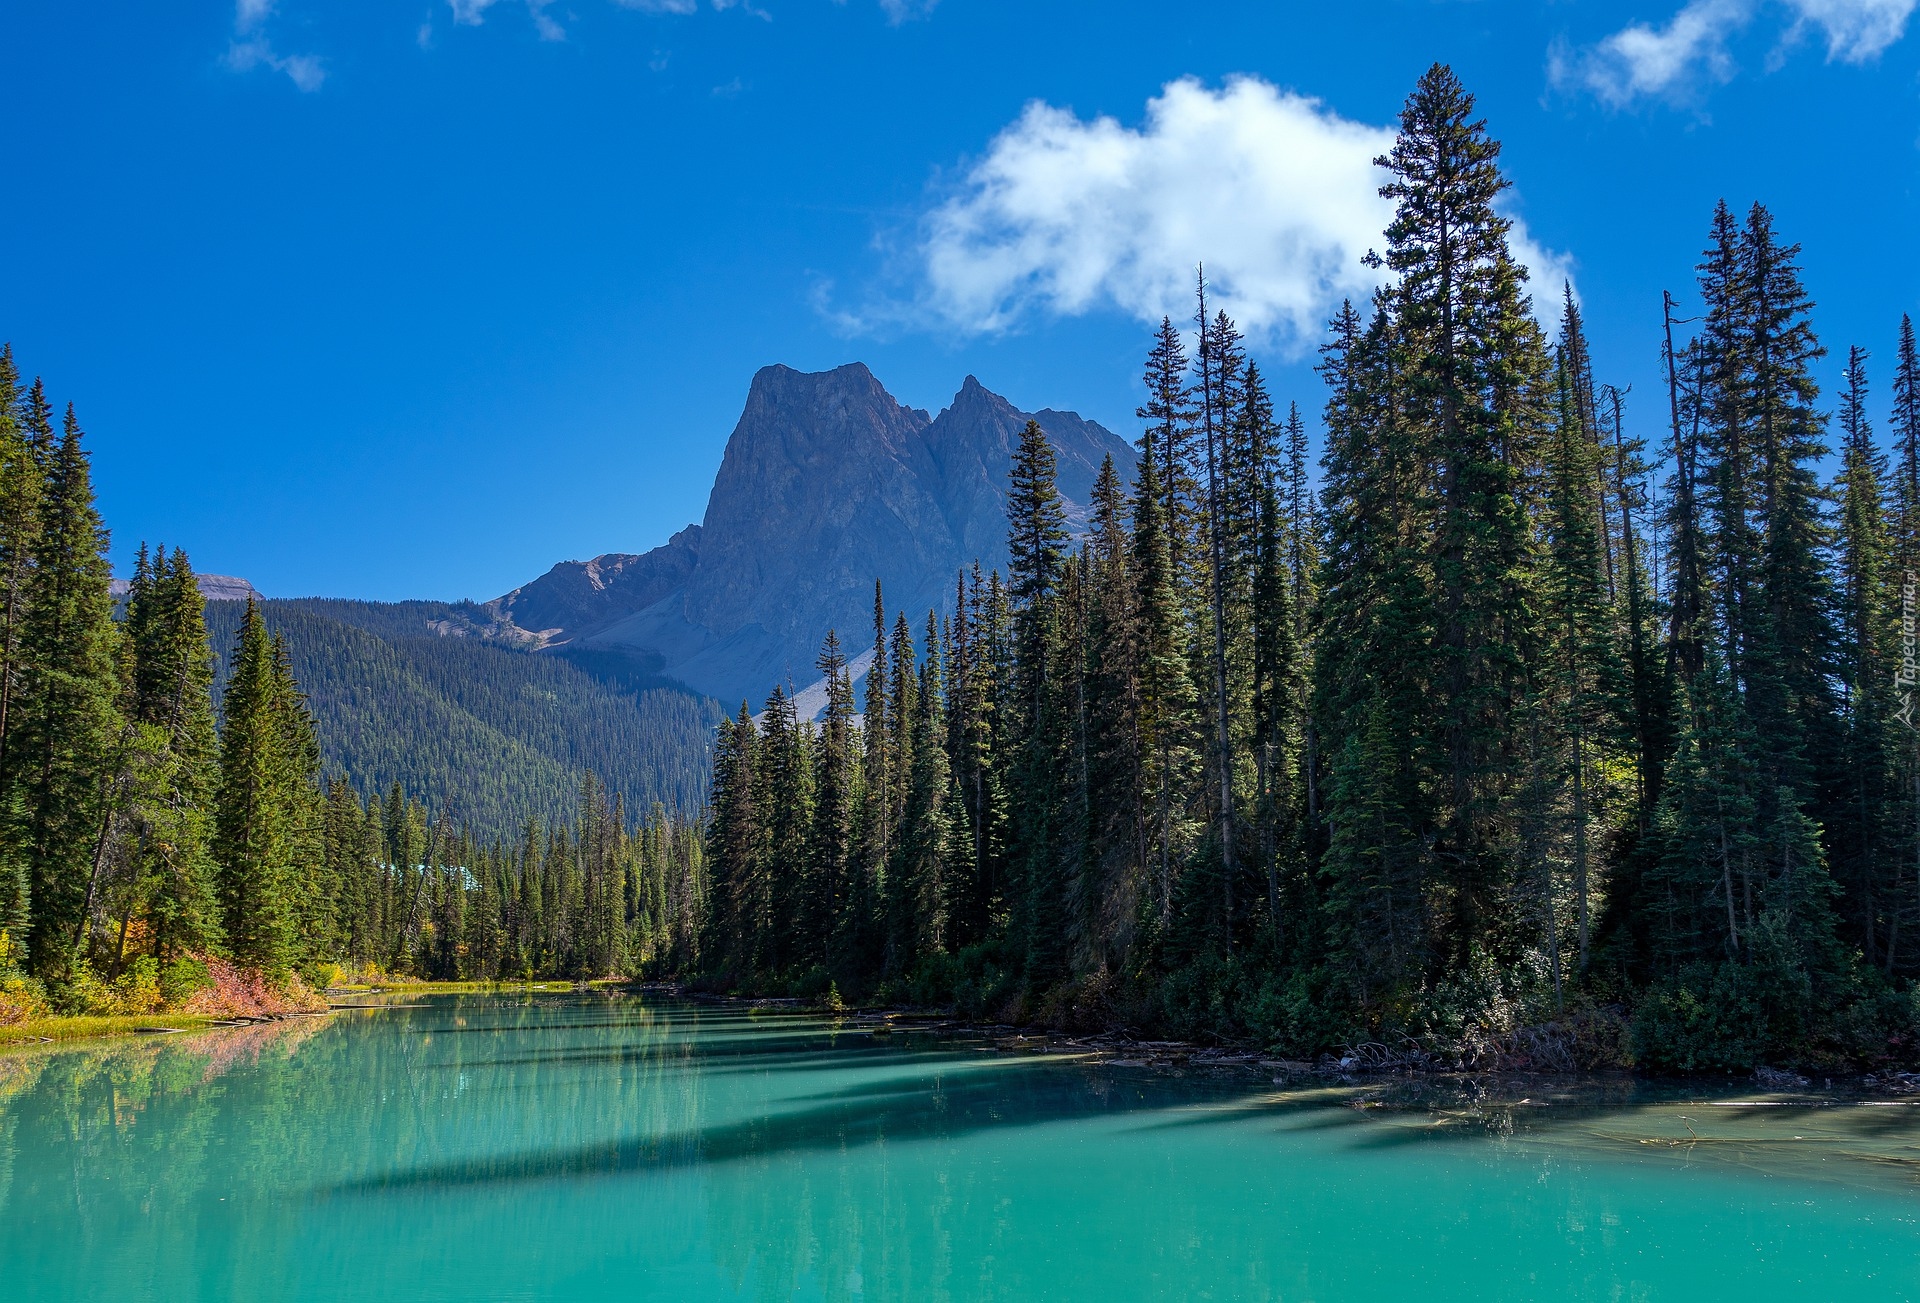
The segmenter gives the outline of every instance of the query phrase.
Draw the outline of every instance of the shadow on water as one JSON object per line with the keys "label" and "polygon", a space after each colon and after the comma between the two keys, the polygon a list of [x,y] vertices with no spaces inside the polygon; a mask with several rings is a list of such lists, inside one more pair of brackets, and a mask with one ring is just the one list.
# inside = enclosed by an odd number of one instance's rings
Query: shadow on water
{"label": "shadow on water", "polygon": [[[935,1074],[856,1083],[841,1089],[780,1101],[804,1106],[731,1123],[624,1137],[602,1142],[432,1163],[324,1187],[320,1193],[345,1194],[357,1192],[492,1186],[669,1171],[689,1167],[712,1167],[745,1160],[838,1151],[882,1143],[954,1141],[991,1129],[1030,1128],[1102,1114],[1123,1114],[1189,1106],[1194,1100],[1192,1086],[1175,1081],[1116,1083],[1039,1056],[1009,1062],[934,1053]],[[888,1054],[893,1067],[912,1064],[917,1055]],[[873,1058],[860,1058],[858,1067],[877,1067]]]}
{"label": "shadow on water", "polygon": [[[364,1015],[0,1057],[0,1129],[58,1138],[128,1130],[148,1116],[182,1134],[244,1127],[263,1138],[252,1180],[284,1191],[343,1197],[378,1192],[498,1188],[663,1173],[902,1144],[954,1144],[975,1136],[1100,1119],[1120,1120],[1117,1136],[1232,1129],[1233,1144],[1283,1144],[1318,1135],[1355,1154],[1487,1141],[1598,1161],[1715,1166],[1915,1190],[1920,1170],[1920,1107],[1866,1107],[1860,1101],[1743,1096],[1619,1079],[1583,1083],[1400,1081],[1280,1086],[1259,1075],[1174,1074],[1099,1064],[1071,1054],[1006,1054],[920,1032],[880,1039],[821,1015],[752,1011],[594,993],[526,994],[396,1001]],[[288,1138],[309,1144],[305,1100],[326,1098],[335,1115],[367,1118],[364,1136],[324,1165],[302,1166]],[[240,1067],[252,1068],[243,1093],[207,1089]],[[0,1134],[0,1210],[6,1202],[9,1139]]]}

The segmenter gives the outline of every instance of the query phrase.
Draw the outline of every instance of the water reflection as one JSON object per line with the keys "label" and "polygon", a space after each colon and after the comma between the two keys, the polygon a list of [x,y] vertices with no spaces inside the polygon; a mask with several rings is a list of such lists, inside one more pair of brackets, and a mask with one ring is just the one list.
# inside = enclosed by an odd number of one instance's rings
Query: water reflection
{"label": "water reflection", "polygon": [[28,1282],[31,1299],[277,1297],[921,1299],[928,1298],[1363,1298],[1416,1289],[1426,1298],[1534,1298],[1552,1289],[1575,1296],[1784,1297],[1796,1280],[1840,1298],[1850,1277],[1919,1288],[1920,1108],[1857,1105],[1753,1109],[1620,1079],[1582,1087],[1404,1083],[1284,1089],[1253,1073],[1168,1075],[897,1035],[884,1040],[825,1019],[587,993],[410,999],[318,1020],[0,1056],[0,1280]]}

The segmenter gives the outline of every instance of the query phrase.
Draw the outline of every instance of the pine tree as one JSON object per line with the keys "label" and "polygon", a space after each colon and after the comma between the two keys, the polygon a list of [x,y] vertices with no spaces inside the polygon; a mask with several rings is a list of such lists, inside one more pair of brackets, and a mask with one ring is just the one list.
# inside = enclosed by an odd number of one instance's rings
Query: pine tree
{"label": "pine tree", "polygon": [[814,744],[813,821],[807,853],[814,887],[803,930],[810,954],[831,971],[844,971],[845,960],[836,942],[846,935],[846,913],[852,905],[852,877],[855,867],[855,834],[859,776],[855,749],[853,689],[836,632],[828,630],[816,665],[827,685],[827,703]]}
{"label": "pine tree", "polygon": [[1893,773],[1895,742],[1887,727],[1894,713],[1891,691],[1897,669],[1897,615],[1888,581],[1886,458],[1874,445],[1866,407],[1865,350],[1850,349],[1839,420],[1844,438],[1840,491],[1839,582],[1842,675],[1846,693],[1844,753],[1840,762],[1845,784],[1836,801],[1840,814],[1831,829],[1834,877],[1841,887],[1850,943],[1858,946],[1868,964],[1881,964],[1889,922],[1886,910],[1897,901],[1898,854],[1895,843]]}
{"label": "pine tree", "polygon": [[1415,430],[1401,414],[1397,388],[1399,344],[1383,304],[1364,328],[1351,302],[1338,313],[1321,365],[1331,390],[1326,409],[1323,510],[1327,533],[1321,579],[1313,712],[1325,739],[1327,834],[1321,883],[1329,965],[1336,985],[1362,1010],[1384,1009],[1422,981],[1432,965],[1428,883],[1434,872],[1430,848],[1436,616],[1427,523],[1436,509]]}
{"label": "pine tree", "polygon": [[709,915],[711,936],[703,947],[720,970],[744,976],[756,970],[765,926],[760,889],[763,856],[764,818],[760,804],[757,730],[744,700],[735,719],[722,725],[715,749],[715,764],[708,837],[708,858],[712,868]]}
{"label": "pine tree", "polygon": [[1164,316],[1147,360],[1143,380],[1149,398],[1136,414],[1147,422],[1141,438],[1141,466],[1151,469],[1159,495],[1156,504],[1177,589],[1184,583],[1189,567],[1198,560],[1193,540],[1198,512],[1199,491],[1192,470],[1198,460],[1195,449],[1197,419],[1188,380],[1188,359],[1179,333]]}
{"label": "pine tree", "polygon": [[291,909],[294,928],[293,962],[304,967],[335,954],[339,885],[325,873],[324,816],[319,739],[303,692],[295,679],[285,638],[277,634],[273,640],[273,710],[280,734],[281,774],[278,796],[285,812]]}
{"label": "pine tree", "polygon": [[[942,950],[946,943],[948,867],[954,851],[952,780],[946,753],[938,629],[935,616],[930,612],[925,635],[928,653],[920,665],[915,693],[906,701],[911,717],[907,752],[909,773],[895,869],[890,876],[894,971],[909,973],[925,958]],[[911,655],[911,640],[895,637],[896,655],[904,643]]]}
{"label": "pine tree", "polygon": [[[17,727],[16,703],[21,672],[21,633],[28,602],[28,584],[38,533],[44,478],[29,441],[18,374],[10,345],[0,345],[0,798],[18,789],[8,762],[9,741]],[[17,942],[23,940],[29,920],[30,872],[24,849],[9,838],[0,838],[0,931],[8,931]]]}
{"label": "pine tree", "polygon": [[1207,314],[1206,287],[1203,275],[1197,283],[1200,381],[1199,391],[1205,460],[1205,531],[1209,565],[1206,587],[1211,625],[1211,658],[1208,667],[1213,699],[1212,805],[1217,814],[1213,848],[1219,859],[1220,938],[1227,952],[1231,953],[1235,913],[1234,886],[1238,871],[1235,845],[1238,834],[1234,808],[1235,767],[1228,667],[1229,502],[1223,491],[1223,445],[1235,393],[1231,382],[1238,360],[1238,336],[1223,312],[1211,323]]}
{"label": "pine tree", "polygon": [[1304,727],[1298,713],[1305,697],[1299,663],[1298,628],[1292,608],[1293,585],[1279,504],[1271,487],[1263,487],[1260,500],[1251,615],[1254,650],[1252,749],[1257,771],[1255,819],[1259,834],[1259,858],[1265,872],[1269,929],[1276,942],[1283,941],[1287,910],[1281,894],[1298,886],[1304,847],[1300,817],[1303,812],[1297,782]]}
{"label": "pine tree", "polygon": [[1903,314],[1896,361],[1891,429],[1898,460],[1894,470],[1890,528],[1890,563],[1899,582],[1903,608],[1900,628],[1901,716],[1895,786],[1899,795],[1893,817],[1898,825],[1903,867],[1895,877],[1911,885],[1905,909],[1891,905],[1885,967],[1890,974],[1902,970],[1900,945],[1904,920],[1909,930],[1920,926],[1920,731],[1913,708],[1916,674],[1907,662],[1912,653],[1905,606],[1920,589],[1920,483],[1920,355],[1911,318]]}
{"label": "pine tree", "polygon": [[13,839],[29,867],[32,915],[27,937],[32,964],[45,975],[61,971],[84,938],[89,903],[104,852],[103,783],[120,725],[115,703],[119,694],[118,633],[112,619],[105,532],[95,509],[82,433],[70,407],[60,442],[50,458],[21,637],[20,724],[6,773],[13,810]]}
{"label": "pine tree", "polygon": [[297,759],[288,754],[278,657],[257,602],[249,598],[223,703],[220,774],[213,845],[228,950],[237,963],[275,973],[289,971],[298,955],[300,915],[294,860],[299,836],[289,791]]}
{"label": "pine tree", "polygon": [[1056,694],[1061,667],[1056,663],[1060,600],[1066,567],[1064,510],[1056,487],[1056,456],[1037,423],[1030,420],[1022,431],[1012,467],[1008,505],[1014,676],[1012,700],[1017,712],[1010,724],[1015,752],[1011,786],[1013,858],[1018,876],[1016,934],[1021,938],[1030,982],[1044,987],[1064,975],[1067,958],[1067,884],[1062,880],[1059,854],[1064,836],[1060,755],[1063,720]]}
{"label": "pine tree", "polygon": [[205,624],[205,603],[186,553],[158,548],[149,562],[144,546],[128,598],[125,628],[132,664],[125,715],[137,734],[127,768],[133,792],[126,826],[135,887],[122,921],[138,911],[147,923],[152,955],[161,961],[186,951],[203,952],[218,946],[221,934],[211,845],[213,801],[219,778],[218,736],[212,702],[213,659]]}
{"label": "pine tree", "polygon": [[1816,465],[1827,454],[1812,365],[1824,355],[1808,318],[1812,305],[1801,284],[1797,268],[1798,246],[1783,246],[1775,238],[1770,214],[1755,204],[1742,233],[1740,251],[1744,269],[1745,402],[1757,464],[1761,553],[1758,574],[1764,610],[1762,654],[1749,677],[1749,690],[1758,696],[1754,713],[1764,741],[1774,748],[1775,779],[1811,801],[1833,788],[1838,739],[1838,709],[1832,696],[1834,631],[1828,615],[1835,603],[1824,559],[1831,542]]}
{"label": "pine tree", "polygon": [[1193,758],[1189,737],[1195,708],[1174,559],[1170,551],[1155,461],[1143,455],[1133,505],[1131,554],[1139,633],[1140,752],[1146,769],[1145,867],[1152,884],[1153,922],[1161,933],[1168,927],[1176,884],[1176,868],[1184,859],[1186,840],[1184,799]]}
{"label": "pine tree", "polygon": [[1152,809],[1145,730],[1145,664],[1148,634],[1142,620],[1124,489],[1110,457],[1104,460],[1092,494],[1094,533],[1089,553],[1092,600],[1087,640],[1088,791],[1091,882],[1084,896],[1090,968],[1119,967],[1129,952],[1143,905]]}
{"label": "pine tree", "polygon": [[[1586,352],[1578,315],[1569,299],[1565,309],[1557,363],[1558,411],[1547,460],[1546,530],[1542,591],[1549,661],[1540,678],[1556,754],[1548,780],[1556,791],[1564,790],[1564,850],[1572,873],[1578,969],[1585,972],[1590,952],[1598,823],[1595,789],[1616,758],[1625,690],[1608,583],[1600,444],[1585,425],[1591,410],[1580,398],[1578,366]],[[1561,957],[1557,950],[1550,956],[1558,985]]]}
{"label": "pine tree", "polygon": [[1514,714],[1523,689],[1529,648],[1529,531],[1522,475],[1544,424],[1545,352],[1524,291],[1524,275],[1506,249],[1510,224],[1494,207],[1508,183],[1498,169],[1499,146],[1473,116],[1473,100],[1449,68],[1435,64],[1407,100],[1394,150],[1376,162],[1394,175],[1380,193],[1396,203],[1385,262],[1399,278],[1391,298],[1403,371],[1395,380],[1405,420],[1437,473],[1438,518],[1431,543],[1436,615],[1440,822],[1435,851],[1445,876],[1440,924],[1449,963],[1459,963],[1496,931],[1513,869],[1509,801],[1516,775]]}
{"label": "pine tree", "polygon": [[768,930],[764,962],[771,971],[784,971],[811,954],[805,950],[801,927],[809,899],[818,892],[809,872],[808,840],[813,822],[814,788],[810,738],[798,720],[792,699],[777,684],[761,717],[760,790],[765,793],[765,864]]}

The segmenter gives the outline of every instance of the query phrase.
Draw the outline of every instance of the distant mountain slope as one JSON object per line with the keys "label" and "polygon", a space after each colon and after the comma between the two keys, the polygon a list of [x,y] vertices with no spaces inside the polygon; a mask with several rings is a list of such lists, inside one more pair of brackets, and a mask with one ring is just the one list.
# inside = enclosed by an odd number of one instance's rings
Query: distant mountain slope
{"label": "distant mountain slope", "polygon": [[850,653],[869,643],[874,581],[881,580],[888,608],[919,616],[949,604],[956,573],[972,564],[1005,569],[1007,479],[1021,429],[1036,419],[1055,448],[1070,521],[1080,528],[1099,465],[1109,455],[1130,481],[1136,456],[1130,444],[1099,425],[1067,412],[1023,413],[969,376],[949,407],[934,417],[896,401],[863,364],[810,374],[775,365],[757,372],[712,489],[704,520],[647,554],[608,554],[587,562],[570,562],[480,608],[480,620],[522,632],[543,647],[619,652],[706,695],[758,704],[776,680],[802,687],[816,680],[815,655],[828,628],[836,629]]}
{"label": "distant mountain slope", "polygon": [[[511,837],[529,816],[553,818],[570,811],[581,777],[593,772],[639,811],[657,802],[691,811],[705,798],[710,740],[721,714],[717,703],[662,683],[628,656],[535,654],[497,638],[482,609],[470,603],[382,603],[298,598],[263,603],[270,627],[286,636],[295,671],[315,713],[328,770],[345,773],[362,791],[382,791],[394,781],[490,834]],[[238,602],[212,602],[208,608],[209,631],[223,662],[232,648],[244,607]]]}

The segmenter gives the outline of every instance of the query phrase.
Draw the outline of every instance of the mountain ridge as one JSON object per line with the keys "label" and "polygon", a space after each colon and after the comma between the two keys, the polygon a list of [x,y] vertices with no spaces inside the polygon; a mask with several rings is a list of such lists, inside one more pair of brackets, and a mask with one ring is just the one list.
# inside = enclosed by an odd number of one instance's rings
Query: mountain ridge
{"label": "mountain ridge", "polygon": [[627,655],[652,672],[724,701],[758,700],[777,682],[805,685],[815,681],[814,658],[828,628],[852,651],[866,642],[877,578],[889,610],[945,609],[957,571],[974,564],[1005,569],[1005,483],[1025,422],[1037,421],[1057,453],[1059,485],[1071,529],[1084,530],[1092,485],[1106,456],[1131,480],[1136,456],[1126,440],[1068,410],[1021,411],[969,374],[949,405],[934,416],[895,400],[864,363],[853,362],[821,373],[773,365],[757,371],[718,470],[703,519],[646,553],[609,553],[565,563],[480,607],[500,635],[540,650],[590,649]]}

